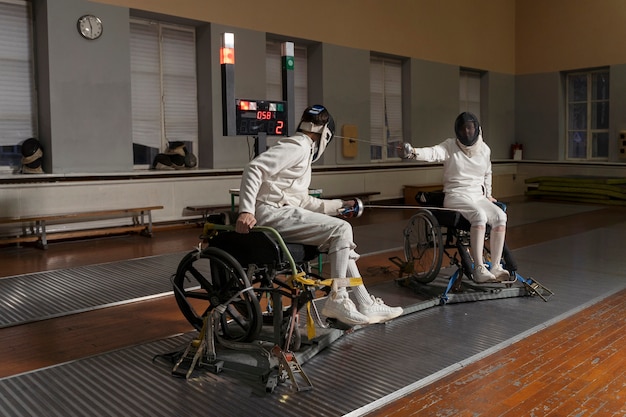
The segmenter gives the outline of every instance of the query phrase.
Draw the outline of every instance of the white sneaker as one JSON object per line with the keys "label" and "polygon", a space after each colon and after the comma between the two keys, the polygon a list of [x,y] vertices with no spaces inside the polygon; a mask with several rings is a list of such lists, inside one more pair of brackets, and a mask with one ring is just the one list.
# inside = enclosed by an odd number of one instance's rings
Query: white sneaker
{"label": "white sneaker", "polygon": [[495,276],[496,280],[501,281],[507,281],[511,279],[511,274],[506,270],[499,264],[496,264],[491,267],[490,272]]}
{"label": "white sneaker", "polygon": [[346,292],[331,292],[328,297],[322,310],[322,315],[327,317],[336,319],[341,322],[350,325],[362,325],[370,323],[368,317],[358,311],[355,304],[351,300]]}
{"label": "white sneaker", "polygon": [[472,275],[473,279],[477,283],[484,283],[497,282],[496,277],[488,270],[486,266],[481,264],[481,265],[476,266]]}
{"label": "white sneaker", "polygon": [[370,305],[359,305],[359,311],[364,315],[368,317],[370,324],[385,322],[399,316],[403,313],[403,309],[400,307],[390,307],[384,304],[382,299],[371,296],[372,302]]}

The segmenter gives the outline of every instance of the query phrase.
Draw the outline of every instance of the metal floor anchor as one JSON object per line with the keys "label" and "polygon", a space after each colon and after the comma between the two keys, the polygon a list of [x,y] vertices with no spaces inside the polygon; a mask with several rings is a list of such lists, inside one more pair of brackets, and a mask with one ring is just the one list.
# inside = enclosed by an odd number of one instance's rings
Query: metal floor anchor
{"label": "metal floor anchor", "polygon": [[295,354],[289,351],[283,351],[277,344],[272,350],[272,355],[276,357],[279,361],[278,370],[279,375],[287,374],[293,388],[297,391],[302,391],[311,390],[313,387],[312,383],[297,360]]}
{"label": "metal floor anchor", "polygon": [[522,282],[525,288],[531,296],[539,296],[543,301],[547,302],[554,294],[554,292],[546,287],[542,284],[535,280],[531,278],[524,278],[520,275],[516,273],[516,277],[518,281]]}
{"label": "metal floor anchor", "polygon": [[[223,361],[216,361],[216,354],[214,342],[213,327],[213,321],[212,314],[208,314],[204,316],[203,325],[197,337],[191,341],[175,365],[172,370],[172,375],[182,377],[189,378],[197,365],[205,366],[207,365],[213,367],[213,372],[218,373],[222,371]],[[183,362],[191,360],[189,367],[186,372],[180,370]]]}

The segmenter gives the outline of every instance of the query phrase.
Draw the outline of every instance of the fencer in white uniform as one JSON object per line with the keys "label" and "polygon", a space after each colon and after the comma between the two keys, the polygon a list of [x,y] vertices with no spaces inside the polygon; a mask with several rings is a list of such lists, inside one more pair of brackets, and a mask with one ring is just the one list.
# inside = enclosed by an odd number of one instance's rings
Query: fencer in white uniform
{"label": "fencer in white uniform", "polygon": [[[492,202],[498,201],[492,196],[492,177],[491,150],[483,140],[481,128],[478,119],[472,113],[464,112],[459,115],[455,121],[456,138],[449,138],[437,145],[430,147],[415,148],[409,143],[404,143],[404,158],[430,162],[443,162],[443,190],[445,194],[444,207],[458,210],[470,223],[470,250],[474,263],[473,279],[479,283],[500,281],[510,276],[509,272],[503,269],[500,264],[505,238],[507,217],[505,212]],[[487,223],[492,227],[490,235],[490,247],[493,263],[490,271],[484,263],[483,254],[486,227]]]}
{"label": "fencer in white uniform", "polygon": [[[236,232],[247,233],[256,224],[276,229],[285,241],[316,246],[329,255],[332,278],[360,277],[356,262],[359,256],[354,250],[352,225],[337,216],[343,208],[354,205],[354,201],[320,199],[309,195],[312,165],[322,154],[333,137],[335,125],[325,106],[316,105],[305,110],[295,135],[283,138],[249,163],[244,170],[239,193],[239,213],[236,225]],[[364,285],[359,285],[352,288],[359,307],[350,299],[346,287],[333,287],[322,310],[322,314],[350,325],[369,324],[387,321],[402,314],[402,308],[386,306],[381,299],[371,296]]]}

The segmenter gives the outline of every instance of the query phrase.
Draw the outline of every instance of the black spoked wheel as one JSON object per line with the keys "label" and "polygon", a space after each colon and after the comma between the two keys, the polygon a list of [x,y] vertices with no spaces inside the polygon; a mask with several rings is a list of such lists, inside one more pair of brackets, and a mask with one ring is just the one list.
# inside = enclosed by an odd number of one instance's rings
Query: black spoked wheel
{"label": "black spoked wheel", "polygon": [[515,273],[517,270],[517,263],[511,251],[505,242],[503,248],[503,252],[504,268],[508,270],[511,273]]}
{"label": "black spoked wheel", "polygon": [[412,270],[410,277],[421,283],[428,283],[434,280],[440,271],[444,250],[440,226],[437,220],[429,210],[420,210],[417,214],[413,215],[404,231],[404,250],[406,260]]}
{"label": "black spoked wheel", "polygon": [[195,251],[188,254],[181,260],[173,281],[175,298],[181,311],[186,318],[196,329],[201,330],[203,323],[203,317],[219,305],[227,303],[225,311],[220,315],[219,330],[222,337],[234,341],[247,342],[255,340],[261,331],[262,321],[262,316],[259,302],[253,291],[247,291],[237,294],[242,290],[251,286],[243,269],[236,259],[226,252],[217,248],[209,247],[200,252]]}

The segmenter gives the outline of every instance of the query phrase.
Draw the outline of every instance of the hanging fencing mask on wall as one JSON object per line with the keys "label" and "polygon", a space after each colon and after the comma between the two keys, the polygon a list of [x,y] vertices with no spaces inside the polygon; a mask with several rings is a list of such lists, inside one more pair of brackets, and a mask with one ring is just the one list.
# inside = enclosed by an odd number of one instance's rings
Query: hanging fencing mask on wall
{"label": "hanging fencing mask on wall", "polygon": [[43,153],[40,142],[34,138],[29,138],[23,142],[21,146],[22,160],[21,159],[22,167],[21,172],[25,174],[45,173],[42,168],[43,157]]}

